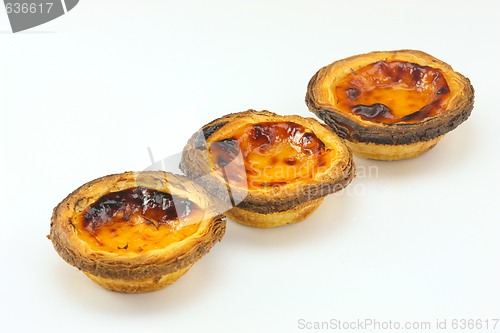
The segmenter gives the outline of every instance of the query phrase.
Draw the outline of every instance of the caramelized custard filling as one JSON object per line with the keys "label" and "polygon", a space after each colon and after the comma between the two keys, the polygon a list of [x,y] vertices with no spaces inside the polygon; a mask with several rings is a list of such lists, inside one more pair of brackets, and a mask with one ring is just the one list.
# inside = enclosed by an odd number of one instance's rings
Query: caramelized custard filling
{"label": "caramelized custard filling", "polygon": [[214,169],[229,183],[234,184],[245,185],[250,189],[280,186],[301,179],[310,179],[329,166],[333,150],[325,148],[324,143],[310,130],[296,123],[290,122],[263,122],[255,124],[248,124],[238,129],[233,136],[214,142],[210,146],[210,152]]}
{"label": "caramelized custard filling", "polygon": [[164,248],[170,244],[179,241],[194,234],[197,230],[203,214],[202,209],[190,200],[164,192],[143,187],[136,187],[121,191],[105,194],[85,209],[82,215],[75,221],[70,221],[74,226],[78,236],[95,250],[105,250],[109,252],[128,251],[137,253],[150,250]]}
{"label": "caramelized custard filling", "polygon": [[427,117],[434,116],[445,110],[450,96],[450,90],[442,71],[438,69],[413,63],[400,61],[379,61],[356,70],[344,77],[334,88],[338,107],[341,111],[348,112],[358,115],[364,120],[386,123],[409,122],[417,122]]}

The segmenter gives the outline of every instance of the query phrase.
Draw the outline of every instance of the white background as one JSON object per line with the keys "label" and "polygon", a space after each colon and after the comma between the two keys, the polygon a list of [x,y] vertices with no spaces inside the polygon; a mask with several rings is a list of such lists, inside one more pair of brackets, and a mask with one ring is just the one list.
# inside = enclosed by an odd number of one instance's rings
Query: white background
{"label": "white background", "polygon": [[[328,332],[340,329],[300,329],[316,322],[371,320],[383,323],[430,322],[433,332],[437,322],[447,320],[447,330],[452,332],[453,319],[483,319],[481,332],[500,318],[499,133],[500,116],[499,73],[500,1],[138,1],[82,0],[73,10],[58,19],[25,32],[12,34],[6,13],[0,9],[1,215],[0,266],[0,332]],[[245,227],[228,219],[226,236],[178,282],[159,292],[137,295],[120,294],[101,288],[58,256],[47,237],[52,210],[66,195],[84,183],[107,174],[143,170],[151,163],[147,147],[151,147],[155,160],[179,153],[190,135],[204,123],[228,113],[254,109],[314,117],[304,104],[307,82],[318,69],[338,59],[377,50],[394,50],[405,48],[423,50],[448,63],[471,80],[476,91],[475,107],[469,120],[447,135],[432,151],[412,160],[384,162],[355,158],[359,175],[342,194],[329,196],[315,214],[299,224],[267,230]],[[369,327],[356,332],[383,331]]]}

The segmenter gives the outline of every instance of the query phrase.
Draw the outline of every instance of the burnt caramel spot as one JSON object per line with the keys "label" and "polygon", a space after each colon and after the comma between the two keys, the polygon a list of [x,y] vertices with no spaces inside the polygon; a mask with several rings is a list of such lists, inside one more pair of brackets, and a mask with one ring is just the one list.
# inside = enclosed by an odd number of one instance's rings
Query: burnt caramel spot
{"label": "burnt caramel spot", "polygon": [[314,133],[304,133],[301,137],[299,141],[300,145],[304,148],[302,149],[306,151],[309,153],[313,154],[315,152],[313,151],[324,149],[324,143],[320,140],[318,139]]}
{"label": "burnt caramel spot", "polygon": [[202,150],[206,150],[206,140],[208,140],[213,133],[214,133],[228,123],[228,121],[215,124],[204,129],[198,132],[196,137],[194,141],[195,143],[195,147],[198,149]]}
{"label": "burnt caramel spot", "polygon": [[444,94],[449,92],[449,90],[447,88],[443,87],[441,87],[437,92],[436,94],[439,95]]}
{"label": "burnt caramel spot", "polygon": [[228,138],[212,143],[211,149],[219,152],[214,160],[214,165],[215,163],[216,168],[225,167],[235,159],[238,155],[240,151],[237,140],[233,138]]}
{"label": "burnt caramel spot", "polygon": [[358,99],[361,94],[361,91],[359,89],[353,88],[349,88],[346,90],[346,94],[348,98],[354,101]]}
{"label": "burnt caramel spot", "polygon": [[264,151],[268,150],[268,147],[274,143],[276,131],[268,127],[264,128],[262,124],[257,124],[253,126],[253,127],[250,131],[250,136],[253,141],[257,143],[261,152],[266,152]]}
{"label": "burnt caramel spot", "polygon": [[222,122],[211,126],[203,131],[203,134],[206,141],[214,132],[221,128],[228,123],[227,120],[226,122]]}
{"label": "burnt caramel spot", "polygon": [[388,107],[383,104],[377,103],[376,103],[372,105],[357,105],[352,108],[352,111],[354,114],[362,116],[364,118],[391,117],[391,111]]}
{"label": "burnt caramel spot", "polygon": [[270,183],[262,183],[261,186],[266,187],[278,187],[278,186],[286,184],[286,182],[274,182]]}
{"label": "burnt caramel spot", "polygon": [[422,68],[416,67],[418,68],[414,68],[412,65],[410,68],[410,72],[412,76],[413,82],[413,83],[416,87],[422,80],[424,74]]}
{"label": "burnt caramel spot", "polygon": [[334,87],[338,108],[343,111],[352,113],[359,116],[364,120],[386,123],[409,122],[420,121],[428,117],[436,115],[445,110],[450,96],[450,91],[442,70],[413,63],[400,61],[380,61],[361,68],[349,74]]}
{"label": "burnt caramel spot", "polygon": [[[214,142],[210,145],[210,152],[214,169],[230,184],[246,185],[249,189],[274,187],[283,185],[301,178],[312,178],[316,173],[321,171],[318,165],[318,159],[333,152],[325,148],[325,144],[311,131],[298,124],[291,122],[263,122],[254,124],[248,124],[235,131],[231,137]],[[328,166],[324,158],[321,163],[322,168]]]}
{"label": "burnt caramel spot", "polygon": [[134,187],[126,190],[105,194],[87,208],[83,216],[83,228],[92,234],[101,227],[111,222],[115,223],[121,221],[128,222],[133,215],[140,216],[148,223],[158,227],[174,220],[179,220],[186,219],[190,213],[199,208],[196,204],[187,199],[183,198],[164,192],[143,187]]}

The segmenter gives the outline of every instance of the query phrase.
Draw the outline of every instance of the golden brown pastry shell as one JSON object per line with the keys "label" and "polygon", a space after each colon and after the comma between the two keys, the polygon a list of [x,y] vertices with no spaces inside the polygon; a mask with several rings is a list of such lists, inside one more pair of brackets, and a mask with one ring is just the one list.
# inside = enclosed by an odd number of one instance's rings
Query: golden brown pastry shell
{"label": "golden brown pastry shell", "polygon": [[324,197],[304,202],[288,210],[280,212],[264,213],[252,212],[238,207],[234,207],[224,213],[228,217],[236,221],[249,226],[264,228],[269,228],[291,224],[303,221],[315,212],[324,201]]}
{"label": "golden brown pastry shell", "polygon": [[[311,79],[308,85],[306,97],[306,103],[310,111],[314,113],[332,127],[338,135],[354,144],[362,143],[388,146],[403,145],[410,145],[435,139],[454,129],[469,117],[473,108],[474,91],[469,79],[457,72],[448,64],[424,52],[415,50],[400,50],[396,51],[374,52],[354,56],[337,61],[320,69]],[[353,71],[381,60],[390,61],[404,61],[440,69],[443,73],[450,89],[451,95],[447,108],[437,115],[426,118],[418,122],[401,122],[390,124],[369,121],[351,113],[343,112],[337,108],[331,89],[338,81]]]}
{"label": "golden brown pastry shell", "polygon": [[[180,168],[189,178],[201,183],[204,188],[215,197],[222,198],[229,192],[239,204],[233,209],[228,210],[231,206],[221,205],[227,208],[224,214],[233,219],[245,224],[260,227],[273,227],[298,222],[308,217],[320,204],[326,195],[339,191],[350,183],[354,176],[355,170],[352,154],[341,139],[328,127],[312,118],[306,118],[293,115],[283,116],[267,111],[248,110],[243,112],[228,114],[207,124],[189,140],[183,151]],[[214,172],[212,165],[208,147],[211,143],[231,136],[234,131],[247,124],[255,124],[261,122],[293,122],[312,130],[315,134],[325,145],[327,149],[336,149],[337,153],[329,168],[325,172],[317,173],[313,179],[301,179],[277,187],[249,190],[233,186],[229,188],[223,178]],[[301,218],[293,217],[290,213],[295,210]]]}
{"label": "golden brown pastry shell", "polygon": [[[183,176],[157,171],[146,172],[130,172],[106,176],[92,181],[83,185],[65,198],[54,210],[51,221],[50,230],[50,238],[57,252],[65,261],[81,270],[95,282],[109,289],[129,293],[154,291],[174,282],[182,275],[197,261],[206,254],[215,243],[221,240],[225,231],[225,219],[214,210],[215,205],[202,188]],[[82,213],[86,208],[105,194],[138,186],[142,186],[174,194],[190,200],[205,210],[204,215],[197,232],[179,242],[168,245],[166,248],[146,251],[142,253],[126,252],[115,253],[94,250],[77,236],[72,220]]]}

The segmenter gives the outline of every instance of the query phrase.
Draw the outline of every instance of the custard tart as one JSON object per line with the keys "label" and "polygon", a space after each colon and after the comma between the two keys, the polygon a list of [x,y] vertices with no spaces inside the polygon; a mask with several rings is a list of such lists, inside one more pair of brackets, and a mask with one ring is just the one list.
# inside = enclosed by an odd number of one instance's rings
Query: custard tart
{"label": "custard tart", "polygon": [[474,91],[469,79],[457,72],[449,65],[422,51],[410,50],[397,50],[399,51],[373,52],[342,59],[320,69],[311,79],[307,87],[306,102],[309,109],[333,128],[338,135],[345,139],[349,148],[360,157],[383,160],[395,160],[416,157],[433,148],[444,135],[454,129],[469,117],[473,108]]}
{"label": "custard tart", "polygon": [[229,198],[230,204],[224,206],[224,215],[243,224],[264,228],[280,226],[302,221],[312,214],[323,201],[325,196],[343,189],[353,179],[355,171],[352,155],[341,139],[328,127],[314,119],[291,115],[284,117],[268,111],[248,111],[226,115],[209,123],[191,137],[183,151],[180,168],[187,176],[204,186],[216,198]]}
{"label": "custard tart", "polygon": [[49,237],[58,253],[65,261],[81,270],[96,283],[111,290],[127,293],[142,293],[161,289],[173,283],[190,269],[193,264],[207,253],[215,243],[221,240],[225,231],[225,218],[215,211],[215,205],[203,189],[185,177],[164,172],[148,171],[146,172],[130,172],[106,176],[85,184],[66,197],[54,210],[51,221]]}

